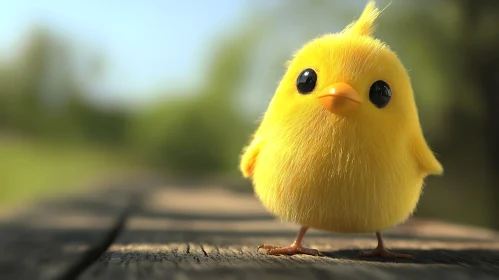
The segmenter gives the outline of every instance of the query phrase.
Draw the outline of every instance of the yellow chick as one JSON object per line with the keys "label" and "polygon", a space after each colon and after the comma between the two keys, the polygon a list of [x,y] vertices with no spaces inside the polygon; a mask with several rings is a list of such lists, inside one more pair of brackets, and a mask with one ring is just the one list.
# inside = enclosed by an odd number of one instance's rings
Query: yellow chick
{"label": "yellow chick", "polygon": [[424,180],[429,174],[441,174],[444,170],[426,143],[421,128],[410,79],[406,70],[397,56],[386,44],[373,37],[374,23],[380,12],[376,7],[374,1],[370,1],[359,18],[339,33],[325,35],[309,42],[299,50],[291,61],[250,144],[244,149],[241,159],[240,168],[244,176],[252,179],[256,195],[268,211],[284,220],[302,225],[294,244],[284,247],[263,244],[259,248],[268,249],[267,254],[302,254],[319,255],[317,250],[303,247],[301,242],[308,228],[344,233],[376,233],[379,245],[374,250],[361,252],[362,256],[396,257],[409,258],[413,256],[388,251],[385,247],[380,232],[404,221],[412,214],[419,200]]}

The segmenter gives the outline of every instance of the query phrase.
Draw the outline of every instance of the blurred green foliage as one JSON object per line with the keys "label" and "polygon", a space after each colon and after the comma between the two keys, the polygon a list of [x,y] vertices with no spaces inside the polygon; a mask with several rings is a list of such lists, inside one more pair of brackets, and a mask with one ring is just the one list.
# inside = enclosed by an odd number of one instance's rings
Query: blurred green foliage
{"label": "blurred green foliage", "polygon": [[[90,92],[84,81],[89,79],[76,72],[72,61],[76,54],[65,41],[43,28],[34,29],[17,58],[0,64],[0,145],[10,148],[9,152],[2,152],[2,174],[56,174],[66,169],[54,162],[73,162],[86,175],[105,169],[104,163],[116,166],[128,161],[162,171],[166,170],[186,176],[226,173],[237,174],[239,154],[271,97],[279,79],[283,74],[285,61],[308,40],[325,33],[339,31],[360,13],[364,2],[351,5],[325,0],[310,1],[278,2],[261,10],[249,10],[250,16],[230,33],[213,39],[204,81],[180,92],[163,89],[166,97],[139,110],[103,109],[88,100]],[[395,1],[380,17],[376,34],[396,51],[410,72],[423,127],[428,140],[443,162],[446,172],[444,177],[429,178],[418,214],[473,224],[499,227],[497,215],[499,176],[494,174],[499,165],[499,119],[494,115],[499,102],[495,93],[499,61],[498,40],[499,5],[486,2],[440,0],[426,3]],[[80,152],[62,149],[56,145],[34,149],[3,144],[2,136],[12,134],[41,143],[63,143],[81,148]],[[31,185],[34,181],[22,182],[12,176],[0,182],[4,185]],[[108,161],[87,155],[99,155],[104,150],[109,152]],[[104,63],[97,58],[87,67]],[[72,154],[55,158],[49,154]],[[389,2],[379,0],[380,8]]]}
{"label": "blurred green foliage", "polygon": [[75,70],[73,59],[75,55],[68,43],[44,28],[36,27],[28,35],[25,43],[16,56],[0,64],[0,206],[51,195],[72,192],[75,185],[82,185],[82,181],[98,176],[106,176],[132,168],[133,162],[120,150],[125,142],[130,120],[129,113],[124,110],[106,110],[95,106],[87,100],[88,91]]}
{"label": "blurred green foliage", "polygon": [[73,59],[75,55],[71,50],[69,44],[59,38],[55,38],[49,30],[38,27],[33,29],[18,56],[4,65],[0,65],[0,125],[3,131],[9,131],[43,139],[56,139],[62,141],[87,140],[106,143],[119,144],[124,142],[129,117],[127,111],[110,111],[101,109],[93,105],[86,100],[88,92],[75,70]]}
{"label": "blurred green foliage", "polygon": [[117,155],[116,151],[111,152],[98,147],[66,145],[59,143],[41,142],[34,142],[28,139],[4,137],[0,142],[0,153],[2,157],[0,164],[0,207],[16,202],[25,204],[35,199],[71,193],[84,186],[88,181],[112,174],[121,175],[125,170],[135,167],[123,163],[124,159]]}
{"label": "blurred green foliage", "polygon": [[243,30],[238,35],[228,37],[220,43],[214,51],[213,59],[206,70],[207,78],[204,83],[192,89],[195,94],[184,94],[189,97],[174,97],[138,113],[134,118],[130,135],[134,146],[144,159],[156,166],[166,168],[177,173],[185,175],[203,175],[215,172],[235,172],[239,157],[238,156],[250,127],[238,112],[237,94],[245,80],[245,71],[250,62],[249,55],[259,35],[259,29],[254,26],[249,26],[248,30]]}

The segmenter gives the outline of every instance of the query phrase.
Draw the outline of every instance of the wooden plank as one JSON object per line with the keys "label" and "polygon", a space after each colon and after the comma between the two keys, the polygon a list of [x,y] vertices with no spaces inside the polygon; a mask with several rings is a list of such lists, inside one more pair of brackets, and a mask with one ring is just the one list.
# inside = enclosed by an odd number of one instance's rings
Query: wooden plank
{"label": "wooden plank", "polygon": [[130,187],[134,185],[123,185],[123,183],[115,183],[101,188],[92,188],[93,191],[58,201],[49,201],[7,214],[0,216],[0,279],[72,279],[99,256],[113,240],[125,218],[130,203],[130,199],[134,192]]}
{"label": "wooden plank", "polygon": [[251,194],[231,192],[223,188],[210,187],[190,188],[169,186],[154,189],[144,196],[137,211],[127,220],[124,230],[109,249],[79,279],[363,279],[393,279],[397,278],[412,279],[494,279],[499,277],[499,234],[488,230],[455,225],[435,221],[413,220],[385,233],[385,243],[394,250],[414,254],[415,260],[395,260],[362,259],[357,257],[358,250],[373,248],[376,244],[374,235],[344,235],[312,230],[305,237],[304,244],[318,249],[325,255],[320,257],[304,256],[269,256],[255,250],[260,243],[290,245],[298,230],[298,226],[279,222],[270,217],[255,198]]}

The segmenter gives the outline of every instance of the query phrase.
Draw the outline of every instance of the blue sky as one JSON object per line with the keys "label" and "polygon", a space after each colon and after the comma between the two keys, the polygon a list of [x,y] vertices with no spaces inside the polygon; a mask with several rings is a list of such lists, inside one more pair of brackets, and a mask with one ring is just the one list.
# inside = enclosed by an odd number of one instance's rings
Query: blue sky
{"label": "blue sky", "polygon": [[[256,12],[252,8],[261,8],[265,5],[273,5],[288,0],[212,0],[208,1],[196,0],[152,0],[136,1],[102,0],[46,0],[42,1],[30,0],[0,0],[0,56],[10,57],[16,51],[26,35],[29,28],[38,23],[47,25],[58,33],[67,37],[84,52],[100,51],[106,59],[107,64],[106,75],[92,84],[95,100],[110,104],[124,103],[133,105],[139,102],[147,102],[167,92],[176,92],[182,88],[196,84],[203,76],[204,65],[212,57],[205,57],[213,46],[215,36],[234,28],[250,14]],[[359,13],[367,0],[357,0],[348,2],[358,4]],[[85,61],[85,55],[80,56]]]}
{"label": "blue sky", "polygon": [[153,96],[155,88],[165,85],[167,81],[178,81],[172,87],[197,78],[202,67],[198,65],[206,47],[210,47],[210,38],[239,21],[244,14],[247,1],[239,0],[188,1],[158,0],[139,1],[97,0],[78,1],[56,0],[35,1],[19,0],[14,1],[0,0],[0,49],[5,54],[11,54],[32,24],[39,23],[47,24],[60,33],[65,34],[90,48],[104,53],[108,63],[108,73],[100,83],[105,92],[100,99],[115,102],[119,100],[133,102],[148,99]]}

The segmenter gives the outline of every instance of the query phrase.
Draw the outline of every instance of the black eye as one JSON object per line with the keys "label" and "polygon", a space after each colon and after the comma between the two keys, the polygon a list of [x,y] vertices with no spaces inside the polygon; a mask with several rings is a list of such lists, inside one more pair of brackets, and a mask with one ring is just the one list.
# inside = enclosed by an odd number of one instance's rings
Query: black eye
{"label": "black eye", "polygon": [[297,79],[296,84],[298,91],[302,94],[307,94],[313,91],[316,85],[317,80],[317,76],[316,72],[312,69],[308,68],[308,69],[303,70],[300,74]]}
{"label": "black eye", "polygon": [[391,99],[392,94],[389,85],[385,82],[381,80],[377,80],[379,81],[374,82],[370,88],[369,94],[369,98],[372,103],[378,108],[382,108],[388,105],[388,104]]}

